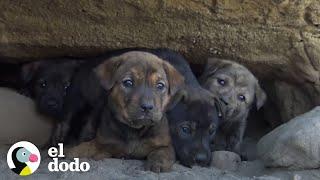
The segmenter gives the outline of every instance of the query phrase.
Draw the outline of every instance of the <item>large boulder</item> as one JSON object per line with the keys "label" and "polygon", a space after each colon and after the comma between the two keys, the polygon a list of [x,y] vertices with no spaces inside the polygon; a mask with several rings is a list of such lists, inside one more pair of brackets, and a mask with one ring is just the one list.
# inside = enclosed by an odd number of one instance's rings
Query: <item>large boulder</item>
{"label": "large boulder", "polygon": [[53,120],[38,114],[34,103],[31,99],[21,95],[11,90],[3,88],[0,88],[0,137],[0,147],[4,145],[11,145],[19,141],[29,141],[33,143],[39,147],[45,144],[48,140],[50,136],[53,125]]}
{"label": "large boulder", "polygon": [[259,142],[257,146],[259,156],[267,167],[282,167],[292,169],[309,169],[320,168],[320,131],[319,133],[320,125],[320,107],[316,107],[311,111],[302,115],[301,115],[282,125],[263,137]]}
{"label": "large boulder", "polygon": [[[110,49],[133,47],[166,47],[182,52],[193,64],[203,64],[209,56],[233,59],[245,65],[259,77],[271,80],[277,79],[301,88],[304,96],[308,97],[310,106],[320,105],[320,38],[319,34],[320,18],[320,0],[301,1],[297,0],[242,0],[148,0],[81,0],[77,1],[51,0],[26,0],[22,1],[0,0],[0,62],[4,61],[16,63],[44,57],[71,56],[86,56],[95,55]],[[286,113],[280,121],[288,121]],[[300,114],[302,109],[298,109],[294,114]],[[306,107],[301,113],[311,109]]]}

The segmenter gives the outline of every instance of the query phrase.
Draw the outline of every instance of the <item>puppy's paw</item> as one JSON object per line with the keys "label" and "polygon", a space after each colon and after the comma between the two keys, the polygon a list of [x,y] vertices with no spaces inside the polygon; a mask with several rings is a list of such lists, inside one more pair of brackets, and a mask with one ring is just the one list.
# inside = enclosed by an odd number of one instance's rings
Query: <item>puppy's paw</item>
{"label": "puppy's paw", "polygon": [[66,135],[66,133],[64,133],[63,129],[65,129],[64,124],[60,122],[61,123],[58,123],[53,131],[51,136],[50,143],[53,146],[57,146],[59,142],[60,143],[64,143]]}
{"label": "puppy's paw", "polygon": [[171,170],[171,165],[167,164],[169,163],[164,163],[157,161],[147,161],[145,165],[145,170],[148,171],[152,171],[156,173],[165,172],[167,172]]}
{"label": "puppy's paw", "polygon": [[88,133],[84,132],[81,132],[79,136],[79,141],[89,141],[95,138],[96,134],[96,132],[86,132]]}
{"label": "puppy's paw", "polygon": [[147,158],[147,162],[145,164],[145,169],[148,170],[152,171],[157,173],[170,171],[173,164],[175,160],[174,151],[172,146],[167,146],[169,147],[163,147],[156,149],[149,154]]}
{"label": "puppy's paw", "polygon": [[80,148],[76,146],[75,147],[65,148],[64,151],[65,156],[69,159],[76,158],[80,158],[80,157],[82,158],[87,156],[88,154],[89,153]]}
{"label": "puppy's paw", "polygon": [[110,158],[113,156],[109,153],[107,152],[100,152],[96,153],[93,157],[93,159],[97,161],[102,160],[106,158]]}
{"label": "puppy's paw", "polygon": [[227,150],[230,151],[240,154],[240,149],[241,139],[240,141],[239,137],[235,136],[230,136],[228,139],[226,147]]}
{"label": "puppy's paw", "polygon": [[94,142],[89,141],[91,142],[84,142],[76,146],[67,148],[65,150],[65,154],[67,158],[89,158],[94,156],[97,152],[98,151],[94,143]]}

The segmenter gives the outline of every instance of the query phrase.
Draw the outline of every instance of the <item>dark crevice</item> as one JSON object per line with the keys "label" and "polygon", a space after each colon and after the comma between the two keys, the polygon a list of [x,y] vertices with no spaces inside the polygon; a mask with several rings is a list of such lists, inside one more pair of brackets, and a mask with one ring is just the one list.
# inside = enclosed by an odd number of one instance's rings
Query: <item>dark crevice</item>
{"label": "dark crevice", "polygon": [[20,75],[21,65],[17,64],[4,63],[0,63],[0,87],[6,87],[14,89],[19,89],[21,86]]}
{"label": "dark crevice", "polygon": [[[247,136],[255,138],[259,137],[264,134],[265,134],[273,128],[274,128],[274,125],[268,123],[268,119],[273,118],[277,119],[280,113],[275,109],[272,110],[273,117],[268,117],[270,116],[266,114],[271,114],[265,112],[265,107],[258,111],[254,109],[251,110],[248,120],[248,126],[247,130],[246,135]],[[5,87],[13,89],[17,91],[18,91],[22,88],[22,84],[20,78],[20,73],[22,64],[21,64],[0,63],[0,87]],[[199,77],[205,68],[203,64],[190,64],[191,67],[194,73],[197,77]],[[273,103],[270,98],[269,103]],[[271,107],[275,107],[272,104]],[[269,93],[272,94],[272,92]]]}

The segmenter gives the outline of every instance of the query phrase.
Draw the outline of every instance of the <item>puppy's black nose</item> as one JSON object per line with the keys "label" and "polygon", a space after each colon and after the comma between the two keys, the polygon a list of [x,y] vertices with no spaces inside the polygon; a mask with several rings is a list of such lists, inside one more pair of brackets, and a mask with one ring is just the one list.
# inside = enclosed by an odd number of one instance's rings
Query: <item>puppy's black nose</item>
{"label": "puppy's black nose", "polygon": [[195,160],[197,164],[202,165],[206,165],[207,164],[209,160],[208,161],[208,157],[207,153],[199,153],[197,154],[196,155]]}
{"label": "puppy's black nose", "polygon": [[49,101],[48,99],[47,105],[52,108],[57,108],[58,106],[58,105],[57,101],[56,101],[52,99],[50,99]]}
{"label": "puppy's black nose", "polygon": [[141,109],[143,112],[150,111],[154,108],[152,104],[141,104]]}

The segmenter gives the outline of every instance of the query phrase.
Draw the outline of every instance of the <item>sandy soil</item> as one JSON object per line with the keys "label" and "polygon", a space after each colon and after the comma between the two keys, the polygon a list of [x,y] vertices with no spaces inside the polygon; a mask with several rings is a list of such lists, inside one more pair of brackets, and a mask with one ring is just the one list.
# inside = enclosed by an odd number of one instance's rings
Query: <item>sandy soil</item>
{"label": "sandy soil", "polygon": [[[297,171],[274,170],[269,170],[264,168],[262,163],[258,161],[242,162],[239,170],[235,172],[222,171],[213,167],[207,168],[198,167],[188,168],[182,166],[178,164],[175,164],[172,172],[158,174],[148,171],[143,171],[143,162],[135,160],[107,159],[100,161],[94,161],[86,159],[82,159],[79,161],[86,161],[90,163],[91,168],[89,172],[82,173],[76,172],[48,172],[47,165],[51,160],[51,159],[44,157],[38,170],[33,174],[24,179],[44,179],[48,180],[65,179],[83,180],[88,179],[94,180],[103,179],[149,179],[153,180],[164,179],[172,180],[170,179],[185,180],[202,179],[207,180],[211,179],[232,180],[247,180],[251,179],[272,180],[276,179],[293,180],[313,180],[320,179],[320,171],[318,170],[297,172]],[[0,179],[11,180],[17,179],[18,176],[9,169],[6,162],[6,155],[7,147],[2,147],[0,151]],[[46,152],[42,152],[42,156],[45,156]],[[60,160],[64,162],[69,160]]]}

